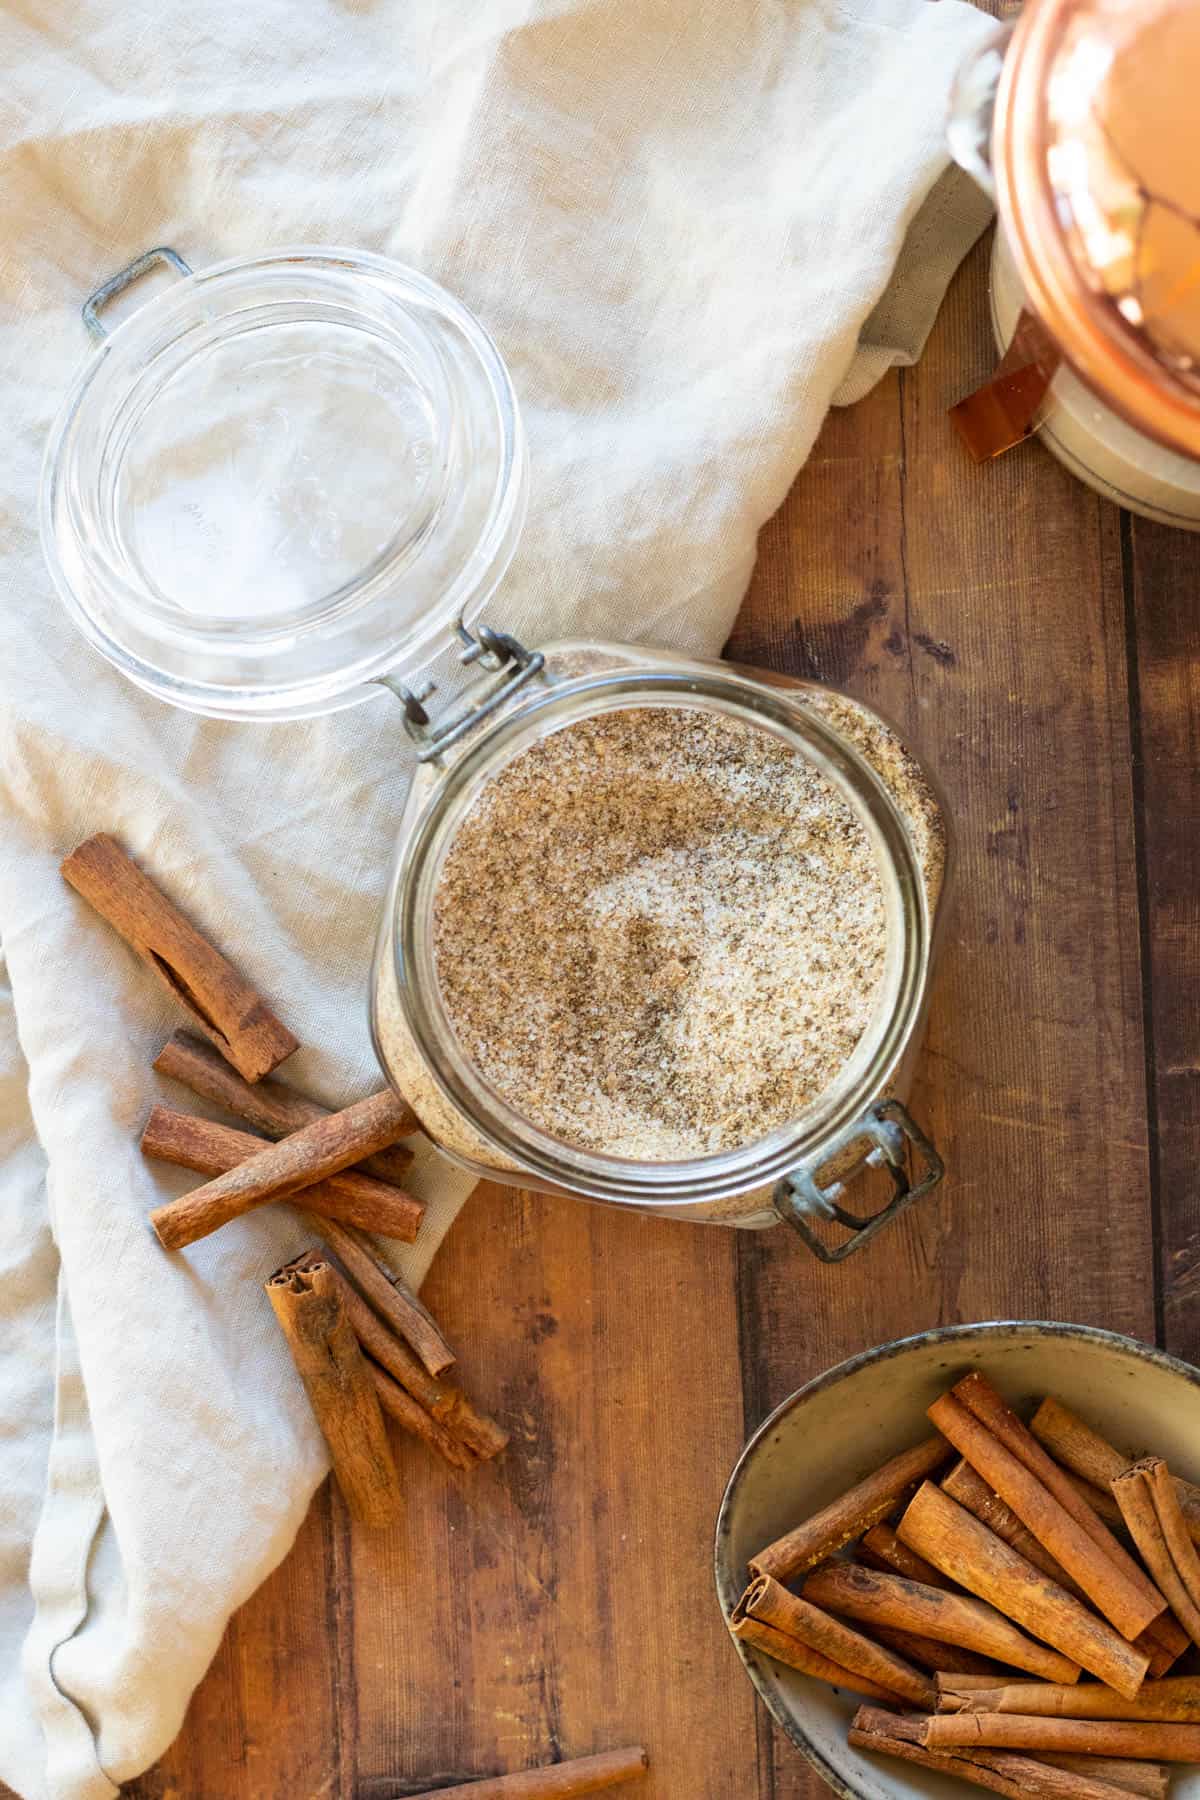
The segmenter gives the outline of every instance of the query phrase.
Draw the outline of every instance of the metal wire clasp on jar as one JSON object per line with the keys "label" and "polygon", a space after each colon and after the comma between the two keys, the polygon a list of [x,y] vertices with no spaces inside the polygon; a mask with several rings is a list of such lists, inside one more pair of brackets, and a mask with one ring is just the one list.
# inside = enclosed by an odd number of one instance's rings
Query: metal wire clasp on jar
{"label": "metal wire clasp on jar", "polygon": [[[372,1021],[380,1061],[446,1155],[483,1176],[678,1218],[756,1227],[788,1219],[822,1260],[840,1261],[939,1181],[942,1161],[903,1105],[926,1006],[947,855],[943,813],[923,772],[892,731],[869,709],[821,687],[632,646],[571,643],[544,646],[532,676],[524,652],[503,652],[446,727],[413,722],[426,754],[410,795],[376,953]],[[717,1083],[752,1038],[716,1044],[712,1063],[696,1062],[697,1017],[720,1017],[702,984],[709,933],[732,930],[733,958],[717,943],[720,981],[734,958],[770,951],[773,925],[730,913],[821,856],[813,797],[843,822],[831,863],[853,901],[855,880],[878,896],[881,953],[863,1024],[827,1081],[794,1112],[779,1117],[779,1095],[762,1131],[742,1111],[740,1130],[693,1141],[657,1104],[681,1085],[672,1066],[651,1069],[649,1125],[613,1073],[626,1055],[666,1063],[674,1052]],[[868,1165],[884,1166],[893,1180],[891,1201],[869,1218],[843,1205],[844,1186]],[[706,893],[689,906],[689,883],[725,852],[738,879],[723,910]],[[826,980],[851,953],[834,923],[818,918]],[[659,981],[692,997],[660,1032]],[[643,845],[631,841],[641,785],[658,823]],[[575,1105],[591,1057],[603,1092]],[[783,794],[792,773],[807,785],[789,812]],[[628,961],[630,937],[653,948],[646,961]],[[744,1005],[738,1029],[771,1029]],[[747,866],[766,844],[774,875]],[[612,908],[624,909],[628,935],[613,935]],[[569,1007],[588,1016],[582,1033],[561,1015]],[[628,986],[645,969],[645,997]],[[817,1233],[822,1220],[850,1235]]]}

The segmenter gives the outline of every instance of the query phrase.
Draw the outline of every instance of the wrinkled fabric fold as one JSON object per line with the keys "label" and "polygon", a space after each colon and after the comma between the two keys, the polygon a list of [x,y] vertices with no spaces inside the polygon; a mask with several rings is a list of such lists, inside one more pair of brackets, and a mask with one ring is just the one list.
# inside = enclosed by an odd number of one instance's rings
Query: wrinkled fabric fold
{"label": "wrinkled fabric fold", "polygon": [[[832,401],[856,398],[892,363],[915,357],[950,272],[984,222],[979,206],[945,176],[942,119],[953,68],[989,23],[955,0],[380,0],[365,6],[210,0],[13,0],[0,17],[0,170],[7,204],[0,256],[0,360],[8,413],[0,454],[0,536],[7,636],[0,668],[0,941],[0,1662],[0,1777],[25,1797],[84,1800],[109,1794],[166,1749],[233,1610],[286,1553],[326,1463],[260,1283],[307,1240],[288,1212],[269,1208],[170,1258],[154,1242],[145,1215],[193,1178],[142,1162],[136,1136],[154,1099],[193,1104],[149,1070],[176,1017],[155,980],[58,879],[58,859],[90,832],[112,831],[271,1000],[305,1047],[280,1073],[331,1105],[377,1086],[365,1008],[370,952],[411,764],[395,701],[387,694],[337,718],[261,728],[211,723],[165,709],[123,682],[75,634],[53,595],[36,543],[39,462],[53,416],[87,350],[78,309],[89,290],[149,245],[173,244],[194,266],[299,242],[356,245],[412,262],[456,292],[487,323],[511,366],[532,446],[531,522],[490,621],[533,641],[585,634],[718,653],[749,577],[758,529],[782,500]],[[470,1185],[426,1148],[412,1178],[431,1208],[419,1242],[396,1260],[418,1282]]]}

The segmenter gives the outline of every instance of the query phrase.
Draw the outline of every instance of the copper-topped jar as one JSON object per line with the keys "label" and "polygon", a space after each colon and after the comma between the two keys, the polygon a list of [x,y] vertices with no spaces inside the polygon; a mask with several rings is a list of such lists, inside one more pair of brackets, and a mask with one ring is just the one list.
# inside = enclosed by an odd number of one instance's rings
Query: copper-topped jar
{"label": "copper-topped jar", "polygon": [[1099,491],[1143,514],[1185,527],[1200,528],[1200,159],[1196,154],[1195,96],[1200,90],[1200,4],[1192,0],[1149,6],[1142,0],[1031,0],[1017,25],[1002,27],[960,73],[949,132],[955,156],[995,196],[999,217],[991,280],[992,321],[1003,358],[994,378],[955,409],[956,422],[973,453],[983,460],[1037,430],[1055,455]]}

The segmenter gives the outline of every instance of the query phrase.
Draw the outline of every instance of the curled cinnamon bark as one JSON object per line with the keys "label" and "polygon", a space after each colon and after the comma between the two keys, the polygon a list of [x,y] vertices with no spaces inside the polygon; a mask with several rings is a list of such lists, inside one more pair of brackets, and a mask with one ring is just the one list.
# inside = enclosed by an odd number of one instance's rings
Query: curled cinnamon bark
{"label": "curled cinnamon bark", "polygon": [[[424,1203],[398,1188],[349,1168],[307,1188],[304,1197],[309,1210],[406,1243],[414,1241],[425,1212]],[[140,1145],[145,1156],[212,1176],[243,1164],[263,1148],[262,1138],[156,1104],[145,1127]],[[165,1209],[159,1208],[151,1218],[158,1218]]]}
{"label": "curled cinnamon bark", "polygon": [[83,842],[61,864],[62,877],[119,933],[132,950],[147,964],[199,1028],[248,1082],[257,1081],[298,1049],[298,1041],[273,1013],[263,998],[194,927],[109,834],[99,834]]}
{"label": "curled cinnamon bark", "polygon": [[[1072,1493],[1070,1511],[1042,1479],[1042,1464],[1050,1461],[1034,1439],[1024,1447],[1020,1435],[1025,1429],[1011,1414],[1011,1429],[1005,1429],[1009,1408],[981,1377],[974,1375],[930,1406],[927,1415],[1070,1576],[1101,1614],[1127,1639],[1134,1639],[1165,1609],[1166,1601],[1112,1538],[1101,1521],[1093,1517],[1090,1527],[1081,1522],[1082,1502]],[[1006,1443],[990,1428],[993,1421],[1005,1431]],[[1055,1470],[1051,1479],[1061,1492],[1060,1473]]]}
{"label": "curled cinnamon bark", "polygon": [[[952,1590],[955,1586],[930,1564],[902,1543],[891,1526],[881,1522],[865,1533],[855,1553],[856,1562],[884,1572],[892,1572],[929,1587]],[[949,1491],[945,1479],[941,1485]]]}
{"label": "curled cinnamon bark", "polygon": [[1200,1561],[1189,1536],[1167,1465],[1159,1458],[1147,1458],[1130,1466],[1112,1482],[1112,1490],[1138,1549],[1166,1597],[1177,1620],[1195,1644],[1200,1644]]}
{"label": "curled cinnamon bark", "polygon": [[631,1747],[537,1769],[426,1792],[420,1800],[570,1800],[624,1783],[643,1774],[649,1765],[647,1753],[640,1747]]}
{"label": "curled cinnamon bark", "polygon": [[993,1606],[964,1594],[931,1588],[890,1573],[869,1570],[839,1561],[818,1569],[806,1579],[801,1593],[816,1605],[876,1629],[880,1626],[914,1632],[985,1655],[997,1662],[1020,1668],[1051,1681],[1068,1682],[1078,1677],[1078,1665],[1062,1654],[1029,1637]]}
{"label": "curled cinnamon bark", "polygon": [[919,1669],[927,1670],[934,1676],[941,1673],[995,1680],[1003,1675],[1002,1664],[967,1649],[909,1631],[872,1624],[870,1635],[879,1643],[894,1651],[902,1658]]}
{"label": "curled cinnamon bark", "polygon": [[385,1322],[410,1346],[429,1375],[442,1376],[455,1363],[455,1356],[428,1309],[401,1278],[383,1266],[368,1238],[355,1228],[321,1216],[303,1206],[296,1207],[300,1217],[336,1256],[338,1262]]}
{"label": "curled cinnamon bark", "polygon": [[1178,1677],[1144,1683],[1136,1696],[1128,1698],[1101,1684],[1060,1685],[1038,1682],[1004,1683],[992,1689],[952,1689],[939,1684],[939,1712],[1010,1713],[1056,1717],[1200,1723],[1200,1677]]}
{"label": "curled cinnamon bark", "polygon": [[[1125,1550],[1069,1475],[1059,1466],[978,1369],[955,1386],[953,1395],[1013,1454],[1087,1535],[1114,1567],[1121,1582],[1127,1584],[1126,1593],[1137,1592],[1147,1610],[1154,1609],[1146,1625],[1164,1612],[1163,1598],[1137,1562]],[[1112,1618],[1118,1629],[1125,1630],[1120,1620]]]}
{"label": "curled cinnamon bark", "polygon": [[996,1684],[989,1678],[982,1678],[973,1676],[965,1677],[956,1676],[949,1672],[935,1674],[935,1684],[938,1690],[939,1702],[945,1697],[994,1688]]}
{"label": "curled cinnamon bark", "polygon": [[[942,1490],[970,1512],[1012,1548],[1077,1599],[1084,1597],[1081,1589],[973,1467],[963,1459],[944,1476],[941,1483]],[[1189,1646],[1190,1640],[1169,1612],[1163,1612],[1132,1642],[1149,1657],[1148,1675],[1156,1678],[1162,1677]]]}
{"label": "curled cinnamon bark", "polygon": [[865,1706],[855,1716],[848,1737],[853,1747],[880,1753],[949,1775],[1017,1800],[1126,1800],[1128,1791],[1104,1779],[1098,1771],[1093,1773],[1051,1765],[1041,1760],[1001,1751],[959,1749],[936,1751],[926,1748],[922,1741],[923,1721],[918,1718],[903,1718]]}
{"label": "curled cinnamon bark", "polygon": [[741,1642],[768,1655],[785,1666],[839,1688],[892,1705],[904,1705],[902,1697],[855,1672],[844,1668],[799,1640],[765,1623],[738,1611],[729,1622],[732,1635]]}
{"label": "curled cinnamon bark", "polygon": [[276,1272],[265,1286],[329,1450],[334,1473],[353,1518],[373,1528],[391,1524],[400,1514],[402,1500],[400,1484],[370,1373],[344,1310],[331,1267],[304,1257]]}
{"label": "curled cinnamon bark", "polygon": [[951,1456],[950,1446],[937,1435],[896,1456],[830,1504],[751,1559],[750,1572],[784,1582],[824,1560],[869,1528],[887,1516],[907,1493]]}
{"label": "curled cinnamon bark", "polygon": [[991,1603],[1031,1633],[1124,1694],[1136,1694],[1148,1667],[1148,1659],[1105,1623],[1012,1550],[934,1485],[926,1481],[896,1528],[902,1540],[971,1592]]}
{"label": "curled cinnamon bark", "polygon": [[490,1418],[480,1413],[457,1387],[430,1375],[412,1351],[387,1327],[347,1277],[336,1271],[348,1317],[363,1348],[447,1433],[480,1460],[490,1460],[508,1445],[508,1434]]}
{"label": "curled cinnamon bark", "polygon": [[[454,1437],[437,1418],[371,1356],[372,1347],[401,1348],[342,1272],[328,1258],[327,1254],[314,1248],[288,1265],[288,1272],[306,1271],[320,1267],[331,1273],[344,1310],[362,1350],[381,1406],[406,1432],[422,1440],[452,1466],[464,1470],[474,1466],[478,1460],[465,1443]],[[421,1377],[436,1390],[443,1385],[433,1381],[411,1358]]]}
{"label": "curled cinnamon bark", "polygon": [[734,1617],[750,1617],[768,1625],[805,1644],[833,1662],[860,1675],[917,1706],[927,1708],[936,1704],[936,1689],[927,1676],[884,1647],[854,1631],[804,1599],[793,1595],[770,1577],[756,1577],[736,1607]]}
{"label": "curled cinnamon bark", "polygon": [[1049,1765],[1091,1779],[1110,1783],[1123,1792],[1140,1796],[1145,1800],[1167,1800],[1171,1770],[1168,1765],[1125,1758],[1111,1758],[1042,1752],[1036,1760],[1042,1765]]}
{"label": "curled cinnamon bark", "polygon": [[390,1088],[314,1122],[276,1143],[266,1143],[246,1161],[151,1213],[152,1224],[165,1249],[178,1249],[194,1242],[261,1204],[287,1197],[341,1171],[395,1140],[409,1112]]}
{"label": "curled cinnamon bark", "polygon": [[[280,1139],[327,1115],[332,1111],[274,1078],[252,1084],[244,1080],[207,1044],[179,1030],[164,1045],[152,1067],[207,1100],[226,1109],[268,1138]],[[402,1186],[412,1161],[412,1152],[398,1143],[378,1151],[353,1167],[366,1174]],[[416,1116],[410,1112],[410,1123],[404,1137],[417,1129]]]}
{"label": "curled cinnamon bark", "polygon": [[1104,1755],[1167,1762],[1192,1762],[1200,1760],[1200,1725],[1138,1721],[1085,1720],[1024,1715],[962,1713],[932,1716],[923,1723],[922,1741],[933,1750],[982,1747]]}
{"label": "curled cinnamon bark", "polygon": [[462,1443],[454,1438],[418,1404],[416,1400],[368,1356],[366,1362],[381,1408],[408,1433],[422,1440],[451,1466],[464,1470],[474,1467],[477,1461]]}
{"label": "curled cinnamon bark", "polygon": [[[1031,1422],[1030,1431],[1056,1460],[1112,1505],[1111,1484],[1129,1465],[1130,1459],[1053,1397],[1046,1397]],[[1200,1545],[1200,1487],[1176,1476],[1173,1485],[1192,1541]]]}

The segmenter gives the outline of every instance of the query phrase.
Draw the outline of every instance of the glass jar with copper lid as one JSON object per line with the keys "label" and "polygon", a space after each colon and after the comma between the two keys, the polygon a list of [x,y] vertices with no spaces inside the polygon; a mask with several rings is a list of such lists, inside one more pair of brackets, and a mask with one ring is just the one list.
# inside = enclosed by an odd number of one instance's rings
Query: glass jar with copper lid
{"label": "glass jar with copper lid", "polygon": [[973,454],[987,459],[1036,430],[1057,458],[1101,493],[1147,516],[1192,529],[1200,527],[1200,158],[1197,154],[1196,104],[1200,88],[1200,6],[1193,0],[1147,5],[1144,0],[1031,0],[1015,27],[1002,27],[959,74],[949,131],[955,157],[995,196],[999,218],[992,263],[991,316],[1002,359],[993,379],[954,408],[954,419]]}

